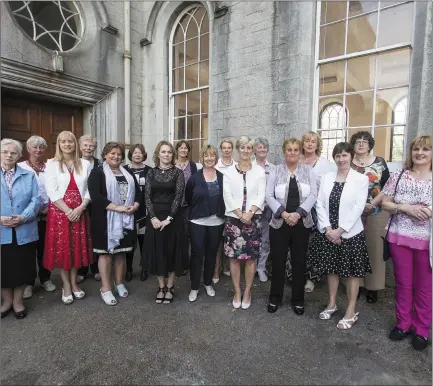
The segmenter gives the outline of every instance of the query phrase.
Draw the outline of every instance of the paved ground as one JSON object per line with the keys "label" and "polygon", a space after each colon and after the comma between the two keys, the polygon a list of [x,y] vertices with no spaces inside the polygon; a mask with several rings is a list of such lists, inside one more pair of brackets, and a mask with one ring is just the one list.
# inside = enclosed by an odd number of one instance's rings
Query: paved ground
{"label": "paved ground", "polygon": [[[409,339],[395,344],[387,339],[387,334],[393,324],[393,289],[384,290],[377,305],[368,305],[363,298],[359,304],[360,319],[350,331],[339,331],[336,324],[343,311],[329,321],[318,320],[318,314],[326,303],[326,284],[322,281],[315,292],[307,295],[306,314],[301,317],[294,315],[287,302],[276,314],[268,314],[265,307],[270,284],[255,283],[252,307],[248,310],[234,310],[230,304],[233,294],[230,278],[225,277],[215,286],[218,296],[209,299],[201,289],[198,300],[193,304],[188,303],[189,284],[186,277],[178,278],[176,285],[176,300],[170,305],[157,305],[154,301],[156,281],[153,277],[142,284],[136,275],[129,286],[131,296],[114,307],[105,306],[98,295],[99,285],[91,278],[82,285],[88,296],[68,307],[61,303],[59,290],[49,294],[38,288],[32,299],[25,301],[30,313],[25,320],[19,321],[11,315],[1,321],[1,385],[22,384],[273,384],[412,385],[431,384],[431,347],[421,353],[413,351]],[[346,300],[341,287],[340,309],[344,308]],[[60,278],[56,275],[53,282],[60,287]]]}

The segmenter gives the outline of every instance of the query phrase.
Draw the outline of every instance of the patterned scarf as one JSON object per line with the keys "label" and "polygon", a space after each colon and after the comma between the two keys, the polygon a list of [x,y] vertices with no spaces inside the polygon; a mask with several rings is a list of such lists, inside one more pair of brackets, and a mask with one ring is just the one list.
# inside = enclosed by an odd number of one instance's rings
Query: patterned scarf
{"label": "patterned scarf", "polygon": [[4,171],[4,175],[7,188],[10,199],[12,199],[12,185],[15,174],[15,169],[12,169],[8,171]]}

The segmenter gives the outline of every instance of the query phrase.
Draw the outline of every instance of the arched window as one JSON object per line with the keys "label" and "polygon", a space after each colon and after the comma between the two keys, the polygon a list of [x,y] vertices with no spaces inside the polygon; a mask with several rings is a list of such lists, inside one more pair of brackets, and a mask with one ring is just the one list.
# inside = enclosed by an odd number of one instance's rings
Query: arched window
{"label": "arched window", "polygon": [[26,34],[34,41],[51,50],[62,52],[69,51],[82,41],[83,29],[83,22],[79,7],[75,1],[10,1],[9,4],[12,14],[19,25]]}
{"label": "arched window", "polygon": [[170,78],[169,83],[170,115],[170,140],[174,143],[180,140],[187,140],[191,147],[191,160],[198,161],[200,149],[207,142],[208,128],[209,65],[209,19],[205,7],[198,5],[194,5],[185,9],[177,19],[172,30],[170,41]]}
{"label": "arched window", "polygon": [[347,118],[343,106],[339,103],[330,103],[324,107],[320,114],[320,128],[319,133],[322,139],[323,145],[322,155],[332,161],[332,153],[334,146],[339,142],[346,141],[346,133],[345,129]]}
{"label": "arched window", "polygon": [[404,150],[404,146],[405,128],[407,116],[407,97],[404,97],[396,104],[393,110],[393,124],[402,124],[400,125],[392,126],[391,131],[391,147],[390,151],[391,157],[391,162],[399,162],[403,161]]}

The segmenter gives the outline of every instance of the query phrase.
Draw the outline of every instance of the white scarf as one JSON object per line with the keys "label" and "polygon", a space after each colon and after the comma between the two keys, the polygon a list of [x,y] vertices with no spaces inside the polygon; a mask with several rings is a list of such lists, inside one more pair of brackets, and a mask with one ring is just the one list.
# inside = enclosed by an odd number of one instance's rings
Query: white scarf
{"label": "white scarf", "polygon": [[[103,169],[106,179],[107,199],[116,205],[132,206],[134,204],[135,190],[134,178],[120,164],[119,168],[122,174],[126,179],[128,183],[128,189],[126,202],[122,203],[116,178],[114,174],[107,163],[103,162]],[[109,210],[107,211],[108,252],[112,253],[115,248],[120,244],[120,240],[124,238],[124,229],[134,230],[134,215],[129,215],[125,213],[120,213]]]}

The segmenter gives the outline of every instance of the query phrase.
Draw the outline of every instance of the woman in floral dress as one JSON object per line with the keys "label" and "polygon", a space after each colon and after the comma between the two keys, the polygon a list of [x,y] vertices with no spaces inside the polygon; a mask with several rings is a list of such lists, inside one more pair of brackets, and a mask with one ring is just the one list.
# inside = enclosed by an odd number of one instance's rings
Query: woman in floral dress
{"label": "woman in floral dress", "polygon": [[[226,220],[224,240],[224,254],[230,258],[230,270],[235,292],[232,304],[234,308],[248,309],[251,304],[251,289],[256,269],[256,260],[260,257],[261,237],[261,215],[264,207],[266,182],[264,169],[256,164],[252,164],[251,159],[253,152],[253,143],[249,137],[241,136],[235,144],[240,156],[239,163],[235,166],[227,169],[223,184],[223,195],[226,208]],[[245,261],[245,274],[246,286],[242,298],[240,284],[240,261]]]}

